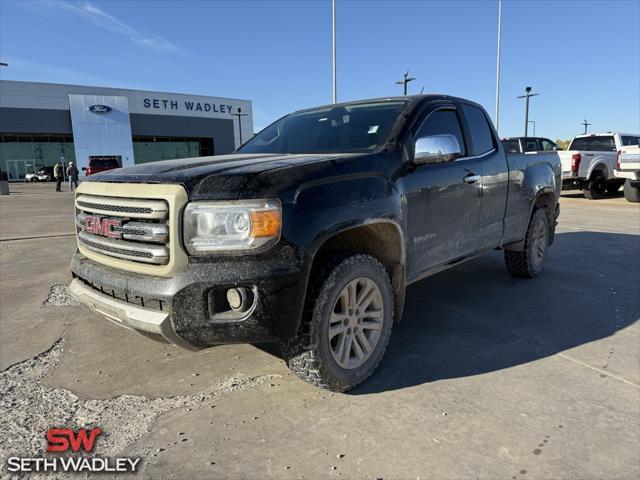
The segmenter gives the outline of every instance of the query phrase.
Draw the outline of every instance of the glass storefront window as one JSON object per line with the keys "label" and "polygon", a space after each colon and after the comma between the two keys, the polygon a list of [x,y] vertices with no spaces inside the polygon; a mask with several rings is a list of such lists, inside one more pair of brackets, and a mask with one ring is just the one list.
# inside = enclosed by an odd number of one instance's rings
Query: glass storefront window
{"label": "glass storefront window", "polygon": [[[41,135],[8,134],[2,133],[0,137],[0,170],[7,172],[10,180],[19,180],[24,179],[26,173],[33,172],[45,166],[52,166],[62,158],[66,159],[64,163],[72,162],[76,163],[74,145],[72,136],[52,135]],[[214,143],[213,138],[155,137],[133,136],[133,143],[135,164],[164,160],[214,155]]]}
{"label": "glass storefront window", "polygon": [[0,170],[7,172],[10,180],[23,180],[27,172],[34,172],[45,166],[52,166],[64,157],[66,163],[75,161],[75,154],[72,136],[52,135],[24,135],[0,134]]}
{"label": "glass storefront window", "polygon": [[213,155],[213,139],[209,138],[149,137],[133,136],[133,142],[135,163],[138,164],[151,162],[155,161]]}

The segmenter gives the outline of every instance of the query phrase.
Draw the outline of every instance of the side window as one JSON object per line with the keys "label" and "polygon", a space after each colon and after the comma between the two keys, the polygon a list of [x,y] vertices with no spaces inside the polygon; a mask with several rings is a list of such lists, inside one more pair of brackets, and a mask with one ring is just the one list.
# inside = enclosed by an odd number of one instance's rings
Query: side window
{"label": "side window", "polygon": [[444,134],[450,134],[456,137],[460,146],[461,152],[461,156],[465,156],[465,146],[461,128],[456,112],[452,109],[443,109],[431,113],[427,117],[417,129],[414,134],[415,139],[423,137]]}
{"label": "side window", "polygon": [[538,143],[537,139],[533,138],[527,138],[523,141],[525,141],[525,152],[535,152],[539,150]]}
{"label": "side window", "polygon": [[630,136],[621,136],[622,144],[624,146],[629,146],[640,145],[640,137]]}
{"label": "side window", "polygon": [[471,155],[481,155],[495,148],[493,136],[486,117],[483,111],[479,108],[471,105],[463,104],[462,108],[470,130],[471,138]]}
{"label": "side window", "polygon": [[553,151],[556,146],[554,143],[547,139],[541,139],[540,144],[541,142],[541,150],[544,151]]}
{"label": "side window", "polygon": [[503,140],[502,142],[505,153],[510,154],[515,154],[520,153],[519,141],[516,139],[511,139],[509,140]]}

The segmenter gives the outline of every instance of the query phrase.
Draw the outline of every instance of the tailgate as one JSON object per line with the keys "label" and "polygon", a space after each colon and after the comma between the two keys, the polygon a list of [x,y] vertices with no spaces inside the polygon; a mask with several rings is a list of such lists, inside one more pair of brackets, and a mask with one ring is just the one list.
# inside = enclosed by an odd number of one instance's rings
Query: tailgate
{"label": "tailgate", "polygon": [[562,172],[563,178],[572,176],[571,170],[572,162],[572,154],[580,152],[572,151],[557,151],[558,155],[559,155],[562,167]]}
{"label": "tailgate", "polygon": [[640,145],[629,145],[623,147],[620,153],[619,161],[620,165],[620,170],[640,170]]}

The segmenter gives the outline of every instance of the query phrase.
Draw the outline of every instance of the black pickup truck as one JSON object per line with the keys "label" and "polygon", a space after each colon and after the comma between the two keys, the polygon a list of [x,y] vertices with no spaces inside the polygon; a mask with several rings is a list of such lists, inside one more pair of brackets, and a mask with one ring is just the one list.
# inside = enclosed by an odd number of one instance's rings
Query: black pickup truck
{"label": "black pickup truck", "polygon": [[149,163],[95,175],[82,182],[75,197],[78,250],[72,261],[72,289],[84,304],[118,324],[183,347],[199,349],[223,343],[280,341],[289,367],[302,378],[321,387],[343,392],[362,382],[375,370],[385,351],[393,324],[401,319],[406,285],[495,249],[503,249],[507,270],[517,277],[536,277],[541,271],[545,250],[553,243],[561,184],[561,167],[556,154],[507,155],[484,109],[476,103],[448,96],[426,95],[342,103],[299,111],[281,118],[248,141],[235,154]]}

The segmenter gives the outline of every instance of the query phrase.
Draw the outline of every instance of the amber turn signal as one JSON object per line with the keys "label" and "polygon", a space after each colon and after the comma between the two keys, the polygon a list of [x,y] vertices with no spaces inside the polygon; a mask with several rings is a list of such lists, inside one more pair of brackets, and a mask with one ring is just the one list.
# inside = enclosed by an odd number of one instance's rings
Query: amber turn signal
{"label": "amber turn signal", "polygon": [[251,230],[250,237],[273,237],[279,235],[282,223],[280,211],[278,210],[267,210],[263,211],[251,211]]}

